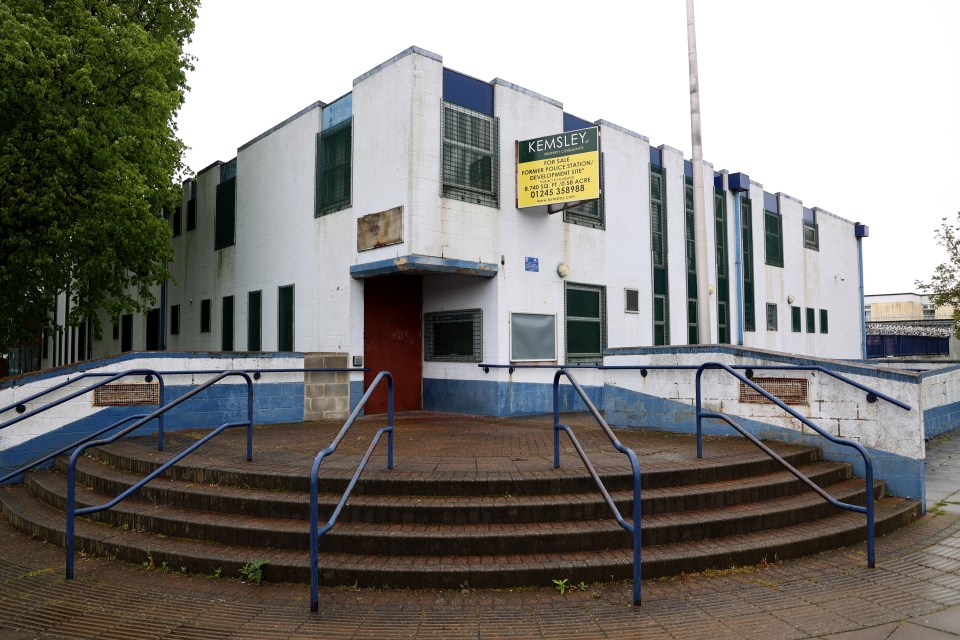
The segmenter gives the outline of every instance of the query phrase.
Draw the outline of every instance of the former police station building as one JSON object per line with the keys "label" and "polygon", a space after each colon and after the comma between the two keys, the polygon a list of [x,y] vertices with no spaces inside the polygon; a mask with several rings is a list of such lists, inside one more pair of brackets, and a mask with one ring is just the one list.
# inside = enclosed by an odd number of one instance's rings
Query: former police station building
{"label": "former police station building", "polygon": [[[158,309],[144,316],[126,316],[97,343],[78,346],[76,334],[61,334],[47,351],[44,368],[92,357],[142,350],[197,351],[329,352],[346,355],[343,361],[395,372],[398,384],[397,409],[486,410],[499,401],[482,385],[507,372],[484,373],[477,363],[599,363],[606,348],[691,344],[697,341],[697,296],[710,296],[712,342],[804,355],[859,359],[863,352],[859,244],[866,228],[761,185],[762,167],[721,171],[705,166],[709,289],[698,291],[693,243],[692,168],[680,152],[602,119],[589,121],[565,112],[561,102],[500,79],[481,81],[444,67],[440,56],[414,47],[356,78],[352,91],[328,104],[316,102],[239,148],[235,159],[211,164],[184,184],[182,208],[170,217],[176,258]],[[518,192],[518,141],[561,137],[596,126],[599,197],[570,208],[518,204],[534,187]],[[571,201],[580,199],[579,182],[541,185],[544,190],[569,188]]]}

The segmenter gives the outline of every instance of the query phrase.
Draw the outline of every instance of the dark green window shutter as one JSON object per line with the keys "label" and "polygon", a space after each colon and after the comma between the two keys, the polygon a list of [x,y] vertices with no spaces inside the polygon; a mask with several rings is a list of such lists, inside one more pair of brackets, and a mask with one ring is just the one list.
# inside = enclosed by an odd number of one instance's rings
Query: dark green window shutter
{"label": "dark green window shutter", "polygon": [[602,353],[606,346],[606,310],[605,287],[567,283],[565,287],[566,345],[566,363],[598,364],[602,362]]}
{"label": "dark green window shutter", "polygon": [[236,177],[217,184],[216,216],[215,223],[215,249],[220,249],[235,244],[236,210]]}
{"label": "dark green window shutter", "polygon": [[698,319],[698,302],[694,211],[694,189],[692,179],[685,178],[685,252],[687,279],[688,344],[699,344]]}
{"label": "dark green window shutter", "polygon": [[221,340],[221,351],[234,351],[234,296],[225,296],[222,301]]}
{"label": "dark green window shutter", "polygon": [[294,285],[289,285],[278,288],[278,351],[283,352],[293,351],[294,347]]}
{"label": "dark green window shutter", "polygon": [[779,267],[784,267],[782,235],[782,218],[779,214],[769,211],[764,211],[764,218],[765,242],[765,261],[767,265]]}
{"label": "dark green window shutter", "polygon": [[806,333],[815,333],[815,319],[816,315],[815,310],[811,308],[806,308]]}
{"label": "dark green window shutter", "polygon": [[755,331],[754,280],[754,255],[752,221],[752,204],[750,198],[743,198],[741,205],[741,222],[743,265],[743,283],[744,287],[743,296],[744,331]]}
{"label": "dark green window shutter", "polygon": [[317,134],[316,171],[316,209],[315,214],[319,216],[349,207],[351,203],[352,135],[352,117],[328,131],[322,131]]}
{"label": "dark green window shutter", "polygon": [[201,301],[200,333],[211,332],[211,299],[205,299]]}
{"label": "dark green window shutter", "polygon": [[731,343],[730,328],[729,299],[729,261],[727,237],[726,209],[725,205],[726,199],[723,190],[715,190],[714,197],[717,293],[718,339],[718,343],[727,344]]}
{"label": "dark green window shutter", "polygon": [[262,351],[261,337],[262,303],[262,291],[257,291],[252,291],[248,293],[248,320],[247,324],[248,330],[247,351]]}
{"label": "dark green window shutter", "polygon": [[802,316],[801,308],[796,306],[791,306],[792,332],[801,332]]}
{"label": "dark green window shutter", "polygon": [[825,309],[820,309],[820,333],[824,334],[828,333],[828,311]]}

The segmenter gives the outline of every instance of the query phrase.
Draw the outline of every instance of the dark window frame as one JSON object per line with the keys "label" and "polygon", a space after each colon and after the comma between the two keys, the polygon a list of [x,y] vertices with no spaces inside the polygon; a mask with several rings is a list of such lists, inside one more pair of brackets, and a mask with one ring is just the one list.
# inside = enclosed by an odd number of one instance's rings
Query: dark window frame
{"label": "dark window frame", "polygon": [[806,333],[816,333],[816,314],[815,309],[811,308],[806,308]]}
{"label": "dark window frame", "polygon": [[[443,103],[441,127],[441,196],[500,209],[500,184],[499,175],[500,163],[499,118],[446,101]],[[478,144],[477,140],[483,141],[486,137],[487,145]],[[481,130],[489,128],[485,135]],[[477,134],[471,137],[475,129]],[[454,122],[459,126],[453,127]],[[489,159],[488,164],[483,161]]]}
{"label": "dark window frame", "polygon": [[828,334],[828,309],[820,309],[820,334]]}
{"label": "dark window frame", "polygon": [[802,332],[802,309],[798,306],[792,305],[790,306],[791,312],[791,329],[793,333],[798,333]]}
{"label": "dark window frame", "polygon": [[783,268],[784,264],[783,237],[783,220],[781,214],[768,210],[764,210],[765,261],[766,265]]}
{"label": "dark window frame", "polygon": [[[424,345],[424,361],[445,362],[466,362],[477,363],[482,361],[483,350],[482,337],[482,309],[471,309],[424,313],[423,345]],[[464,345],[464,329],[468,323],[470,337],[466,338],[470,353],[465,353],[467,349],[455,348],[454,342],[459,341],[459,347]],[[454,325],[458,325],[457,330],[453,329]]]}
{"label": "dark window frame", "polygon": [[210,333],[211,331],[212,316],[211,299],[201,299],[200,316],[200,333]]}
{"label": "dark window frame", "polygon": [[262,290],[258,290],[248,292],[247,333],[247,351],[262,351]]}
{"label": "dark window frame", "polygon": [[775,332],[778,331],[778,311],[777,304],[773,303],[766,303],[766,330]]}
{"label": "dark window frame", "polygon": [[[565,358],[566,364],[602,364],[604,352],[607,346],[607,315],[606,286],[581,283],[575,283],[565,282],[564,291],[564,338]],[[573,328],[578,323],[598,323],[599,343],[597,352],[571,352],[570,348]],[[598,293],[598,317],[588,316],[576,316],[570,314],[570,295],[571,291],[578,291],[594,293]]]}
{"label": "dark window frame", "polygon": [[170,306],[170,335],[180,335],[180,304],[176,304]]}
{"label": "dark window frame", "polygon": [[353,118],[351,117],[330,128],[319,132],[316,137],[316,191],[315,218],[351,207],[352,203],[353,132],[352,128]]}

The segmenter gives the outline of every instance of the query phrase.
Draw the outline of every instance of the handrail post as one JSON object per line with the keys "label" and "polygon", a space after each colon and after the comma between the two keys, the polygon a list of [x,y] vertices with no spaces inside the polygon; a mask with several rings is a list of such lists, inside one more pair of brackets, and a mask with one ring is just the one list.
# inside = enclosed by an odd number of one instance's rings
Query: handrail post
{"label": "handrail post", "polygon": [[701,377],[703,370],[702,367],[697,370],[695,377],[696,411],[695,417],[696,427],[697,459],[702,459],[703,455],[702,448],[702,406],[701,383]]}
{"label": "handrail post", "polygon": [[632,515],[633,521],[633,532],[632,530],[634,559],[633,564],[633,604],[638,607],[641,603],[641,493],[639,467],[635,455],[631,457],[634,474]]}
{"label": "handrail post", "polygon": [[74,576],[74,539],[75,517],[75,475],[74,470],[75,464],[75,460],[72,456],[68,465],[66,507],[66,529],[65,533],[66,551],[66,579],[72,579]]}
{"label": "handrail post", "polygon": [[865,476],[867,492],[865,499],[867,523],[867,554],[868,568],[875,568],[875,526],[874,483],[872,462],[867,452],[863,451],[865,458]]}
{"label": "handrail post", "polygon": [[253,433],[254,411],[254,392],[252,380],[248,374],[243,373],[247,387],[247,416],[248,420],[247,431],[247,462],[252,461],[253,457]]}
{"label": "handrail post", "polygon": [[565,368],[561,368],[554,374],[553,389],[553,409],[554,431],[554,468],[560,468],[560,460],[559,433],[560,429],[559,412],[559,383],[560,377],[566,373]]}
{"label": "handrail post", "polygon": [[389,429],[388,434],[387,469],[393,470],[393,457],[394,435],[393,431],[394,423],[394,382],[391,374],[386,376],[388,387],[388,425]]}
{"label": "handrail post", "polygon": [[[158,451],[163,451],[164,445],[165,417],[165,413],[161,413],[158,417]],[[159,387],[159,397],[160,407],[165,406],[166,394],[165,383],[162,377],[158,374],[157,378]]]}

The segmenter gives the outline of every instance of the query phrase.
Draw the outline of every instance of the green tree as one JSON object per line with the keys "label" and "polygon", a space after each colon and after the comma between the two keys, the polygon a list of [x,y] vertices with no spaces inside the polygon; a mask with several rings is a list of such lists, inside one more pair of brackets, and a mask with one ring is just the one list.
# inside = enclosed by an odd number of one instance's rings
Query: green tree
{"label": "green tree", "polygon": [[115,319],[123,312],[144,310],[155,302],[149,288],[168,277],[166,264],[172,257],[168,227],[161,210],[177,200],[183,144],[177,137],[174,116],[184,100],[187,73],[193,61],[183,50],[193,33],[199,0],[3,0],[0,4],[0,351],[32,339],[41,328],[51,328],[51,313],[57,294],[68,293],[72,309],[69,317],[58,321],[73,326],[91,318],[98,338],[102,332],[94,312],[105,309]]}
{"label": "green tree", "polygon": [[960,212],[958,212],[956,224],[952,225],[947,218],[943,218],[940,226],[935,232],[936,243],[946,249],[948,260],[936,267],[930,282],[915,281],[918,288],[928,294],[932,303],[938,307],[950,305],[953,309],[954,333],[960,339]]}

